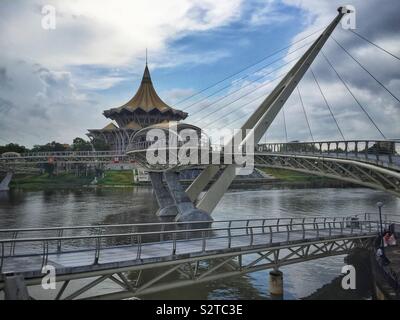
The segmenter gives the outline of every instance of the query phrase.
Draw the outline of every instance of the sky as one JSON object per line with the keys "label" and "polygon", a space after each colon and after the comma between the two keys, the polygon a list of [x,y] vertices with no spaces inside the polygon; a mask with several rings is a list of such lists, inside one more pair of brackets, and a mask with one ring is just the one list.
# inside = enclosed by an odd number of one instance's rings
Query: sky
{"label": "sky", "polygon": [[[134,95],[140,82],[145,64],[145,53],[147,48],[149,66],[155,88],[164,101],[174,107],[187,111],[191,115],[184,121],[218,131],[239,127],[265,97],[317,36],[317,32],[303,41],[297,41],[325,27],[337,14],[336,8],[344,3],[334,0],[217,0],[134,0],[99,1],[95,0],[37,0],[23,1],[1,0],[0,6],[0,144],[15,142],[29,147],[55,140],[62,143],[71,143],[76,136],[85,137],[88,128],[102,128],[111,121],[102,115],[103,110],[123,105]],[[331,110],[327,106],[309,70],[299,85],[305,113],[296,89],[262,141],[311,140],[308,120],[314,140],[330,140],[341,139],[339,127],[346,139],[371,139],[400,138],[400,103],[395,99],[400,97],[400,61],[372,46],[339,25],[333,35],[382,85],[377,82],[330,39],[323,48],[324,53],[353,93],[353,97],[320,53],[311,67]],[[356,10],[356,31],[396,55],[400,57],[400,2],[396,0],[355,0],[350,3]],[[54,29],[43,28],[43,7],[51,5],[55,10],[56,24]],[[286,47],[280,54],[266,58],[275,51]],[[237,72],[235,77],[220,81]],[[219,81],[217,85],[202,91]]]}

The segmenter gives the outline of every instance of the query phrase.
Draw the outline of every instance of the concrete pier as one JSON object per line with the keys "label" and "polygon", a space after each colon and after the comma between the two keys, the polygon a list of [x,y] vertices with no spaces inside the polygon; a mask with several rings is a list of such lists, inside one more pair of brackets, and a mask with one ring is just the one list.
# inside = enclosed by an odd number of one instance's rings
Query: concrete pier
{"label": "concrete pier", "polygon": [[271,271],[269,277],[269,289],[271,297],[275,299],[282,299],[284,291],[283,286],[283,273],[279,270],[275,270]]}
{"label": "concrete pier", "polygon": [[26,284],[25,285],[24,277],[20,274],[8,274],[10,275],[5,275],[4,286],[5,300],[30,300],[29,295]]}
{"label": "concrete pier", "polygon": [[204,221],[208,222],[212,220],[211,216],[206,212],[195,207],[194,203],[190,199],[184,189],[179,180],[179,172],[170,172],[166,171],[168,172],[164,172],[164,177],[168,187],[170,194],[173,199],[177,209],[178,214],[174,220],[181,222],[186,221]]}
{"label": "concrete pier", "polygon": [[164,217],[168,216],[175,217],[176,221],[212,221],[211,216],[207,213],[196,208],[186,193],[179,180],[179,173],[177,172],[168,171],[163,173],[159,172],[149,172],[149,174],[155,195],[160,208],[157,213],[158,216]]}
{"label": "concrete pier", "polygon": [[175,217],[178,215],[178,210],[176,206],[175,202],[170,192],[163,182],[163,172],[149,172],[149,175],[154,192],[159,206],[159,210],[157,211],[157,215],[163,217],[168,217],[166,216]]}
{"label": "concrete pier", "polygon": [[6,176],[3,179],[0,184],[0,191],[8,191],[9,189],[9,184],[11,181],[13,174],[12,172],[7,172]]}

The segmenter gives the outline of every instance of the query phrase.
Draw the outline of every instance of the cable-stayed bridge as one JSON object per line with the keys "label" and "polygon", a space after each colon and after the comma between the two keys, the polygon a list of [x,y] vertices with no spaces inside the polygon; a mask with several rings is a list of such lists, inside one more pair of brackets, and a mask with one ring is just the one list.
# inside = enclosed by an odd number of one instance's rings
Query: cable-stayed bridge
{"label": "cable-stayed bridge", "polygon": [[[254,166],[261,168],[282,168],[341,180],[400,195],[400,155],[396,152],[400,147],[400,141],[380,140],[369,141],[356,140],[352,141],[337,141],[278,143],[259,144],[254,151]],[[0,171],[18,173],[35,173],[40,171],[38,165],[48,164],[50,159],[60,165],[73,164],[80,164],[94,166],[106,165],[110,163],[132,163],[127,155],[112,151],[82,151],[80,152],[45,152],[21,154],[13,154],[3,157],[0,161]],[[203,168],[208,165],[195,164],[189,164],[180,168]],[[3,184],[8,186],[11,180],[9,174]],[[223,155],[220,162],[224,163]]]}
{"label": "cable-stayed bridge", "polygon": [[[334,254],[342,254],[356,246],[366,246],[379,232],[377,220],[344,218],[340,221],[307,222],[305,218],[300,222],[281,225],[279,220],[269,224],[264,221],[246,221],[244,226],[233,227],[234,221],[214,222],[210,215],[236,176],[240,164],[235,163],[205,164],[201,173],[185,191],[177,178],[177,171],[200,164],[177,164],[165,170],[149,163],[146,156],[151,146],[138,140],[135,134],[126,153],[104,152],[66,152],[62,153],[8,154],[1,158],[2,167],[16,170],[21,166],[47,162],[50,157],[55,162],[108,163],[112,161],[132,161],[148,169],[159,206],[158,216],[174,218],[171,231],[159,230],[148,233],[134,230],[127,232],[103,233],[109,226],[76,228],[87,231],[85,235],[64,236],[64,232],[74,227],[49,228],[33,230],[2,230],[13,233],[11,237],[1,240],[2,256],[3,288],[7,287],[8,278],[5,273],[23,273],[29,284],[37,284],[41,277],[39,268],[49,263],[54,264],[64,283],[56,297],[60,299],[72,278],[98,278],[65,298],[75,298],[105,280],[111,280],[123,288],[123,292],[102,296],[122,298],[148,291],[159,280],[176,271],[188,278],[185,284],[216,279],[212,274],[223,266],[231,269],[225,276],[279,266]],[[386,191],[399,195],[400,171],[398,140],[390,138],[328,55],[322,49],[328,40],[335,44],[367,75],[380,87],[386,99],[392,99],[395,104],[400,103],[396,94],[349,51],[332,33],[348,10],[340,7],[339,13],[321,34],[317,31],[287,47],[277,51],[260,62],[286,51],[286,56],[271,61],[234,81],[232,86],[223,85],[224,81],[240,74],[240,71],[186,99],[186,110],[200,106],[189,118],[205,130],[218,123],[227,128],[233,125],[238,126],[245,114],[250,114],[241,125],[242,147],[253,138],[257,147],[249,152],[254,156],[256,166],[282,168],[335,178]],[[324,60],[346,92],[379,138],[372,139],[350,140],[312,63],[318,56]],[[307,72],[310,77],[339,138],[332,141],[317,141],[300,83]],[[290,97],[297,96],[311,142],[290,142],[284,106]],[[172,267],[151,281],[141,286],[140,281],[127,279],[123,272],[163,266],[163,262]],[[282,115],[285,143],[261,143],[278,114]],[[398,57],[355,31],[348,31],[397,62]],[[242,256],[247,253],[260,255],[249,265],[243,265]],[[237,152],[227,142],[221,148],[232,156]],[[202,258],[209,259],[204,274],[199,273]],[[279,81],[269,93],[257,94],[275,82]],[[25,232],[39,232],[38,236],[18,237]],[[217,151],[207,144],[207,154],[213,154]],[[165,284],[153,290],[172,288],[171,284]],[[63,244],[68,241],[80,244],[76,247]],[[228,223],[223,227],[213,227],[220,223]],[[261,260],[269,261],[257,267]],[[280,252],[288,252],[281,259]],[[283,62],[277,67],[271,67],[278,62]],[[191,101],[198,94],[199,100]],[[237,264],[231,262],[237,256]],[[59,232],[54,236],[46,233]],[[226,153],[220,154],[223,161]],[[16,253],[16,248],[20,248],[21,253]],[[254,102],[256,109],[250,109]],[[151,238],[143,242],[143,237]]]}

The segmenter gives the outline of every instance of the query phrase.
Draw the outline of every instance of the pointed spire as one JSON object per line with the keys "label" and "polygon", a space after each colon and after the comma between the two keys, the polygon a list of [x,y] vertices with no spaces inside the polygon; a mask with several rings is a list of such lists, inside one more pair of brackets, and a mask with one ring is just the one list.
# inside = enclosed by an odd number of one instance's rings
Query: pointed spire
{"label": "pointed spire", "polygon": [[152,83],[150,73],[148,67],[148,51],[146,47],[145,56],[145,68],[144,73],[142,79],[142,83]]}
{"label": "pointed spire", "polygon": [[147,82],[151,83],[152,82],[151,79],[150,73],[148,68],[147,64],[146,64],[144,72],[142,79],[142,83],[146,83]]}
{"label": "pointed spire", "polygon": [[141,83],[134,97],[125,104],[120,107],[107,110],[104,111],[103,114],[110,119],[114,119],[114,115],[119,113],[124,110],[128,112],[135,112],[135,110],[140,109],[145,112],[149,112],[155,110],[157,110],[162,113],[171,112],[172,119],[184,119],[189,115],[185,112],[172,108],[163,101],[161,99],[156,92],[153,86],[148,66],[147,53],[147,48],[146,51],[146,62],[144,71]]}

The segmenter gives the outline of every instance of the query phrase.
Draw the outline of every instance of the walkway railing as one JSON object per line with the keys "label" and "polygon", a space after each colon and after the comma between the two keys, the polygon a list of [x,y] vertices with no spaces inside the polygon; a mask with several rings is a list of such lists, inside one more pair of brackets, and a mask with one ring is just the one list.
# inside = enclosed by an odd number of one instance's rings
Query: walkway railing
{"label": "walkway railing", "polygon": [[[208,242],[213,239],[219,239],[218,243],[228,249],[234,247],[234,241],[238,238],[245,239],[245,245],[250,247],[258,244],[261,236],[263,245],[270,245],[288,242],[323,238],[370,234],[378,232],[379,224],[377,220],[362,221],[354,217],[329,218],[325,217],[299,218],[259,219],[214,221],[212,226],[207,225],[204,221],[185,223],[156,223],[121,225],[108,225],[50,228],[35,228],[0,230],[3,236],[11,233],[11,237],[0,240],[1,255],[0,272],[2,272],[5,261],[10,258],[38,257],[41,262],[35,268],[42,268],[52,256],[71,253],[89,252],[92,259],[91,264],[98,264],[102,252],[107,249],[126,247],[134,248],[135,255],[129,260],[137,260],[142,258],[142,249],[146,246],[162,243],[169,243],[168,252],[162,251],[164,255],[173,257],[182,245],[190,241],[201,242],[201,249],[195,252],[200,254],[213,249],[208,247]],[[86,233],[66,236],[66,231],[86,231]],[[157,226],[160,230],[137,231],[141,228],[146,228]],[[30,234],[30,236],[19,238],[24,233]],[[42,234],[35,237],[36,232]],[[112,232],[114,227],[118,232]],[[166,230],[168,226],[171,230]]]}
{"label": "walkway railing", "polygon": [[[162,231],[169,228],[182,229],[187,229],[190,227],[206,223],[203,221],[192,221],[190,222],[152,222],[146,223],[95,225],[52,227],[24,228],[16,228],[0,229],[0,240],[11,235],[14,238],[18,238],[23,234],[34,235],[38,233],[42,235],[46,234],[62,236],[69,232],[77,234],[79,232],[88,235],[95,233],[110,233],[114,230],[119,230],[124,229],[133,230]],[[361,215],[354,215],[352,216],[339,216],[335,217],[323,216],[299,217],[268,218],[252,219],[246,219],[224,220],[212,221],[213,226],[224,226],[228,225],[233,226],[243,225],[249,227],[253,225],[261,223],[263,225],[274,225],[278,226],[296,223],[316,223],[337,222],[341,221],[345,222],[354,219],[359,219]],[[363,218],[367,217],[368,213],[364,213]]]}
{"label": "walkway railing", "polygon": [[400,140],[352,140],[348,141],[330,141],[308,142],[276,143],[271,143],[259,144],[256,151],[263,152],[285,154],[292,154],[296,155],[300,154],[305,155],[313,155],[329,157],[348,158],[363,161],[400,166]]}
{"label": "walkway railing", "polygon": [[123,155],[119,152],[113,151],[64,151],[60,152],[35,152],[23,153],[22,152],[21,157],[29,158],[30,157],[105,157],[121,156]]}
{"label": "walkway railing", "polygon": [[[400,215],[396,214],[386,213],[382,213],[382,220],[385,221],[386,224],[390,224],[394,223],[395,224],[400,224]],[[357,215],[357,217],[361,217],[365,220],[379,220],[379,214],[377,213],[373,213],[367,212],[363,214],[365,215]]]}
{"label": "walkway railing", "polygon": [[56,160],[59,158],[110,158],[110,160],[117,158],[121,158],[126,156],[120,152],[114,151],[61,151],[59,152],[32,152],[17,154],[12,154],[0,155],[0,161],[25,160],[48,159],[52,158]]}
{"label": "walkway railing", "polygon": [[[188,141],[178,141],[172,145],[168,140],[159,140],[155,145],[156,141],[142,141],[129,144],[126,151],[129,152],[134,152],[136,151],[141,152],[145,150],[162,150],[164,146],[167,150],[168,149],[172,150],[176,148],[178,149],[185,145]],[[196,145],[201,149],[209,150],[210,152],[215,151],[219,151],[223,150],[223,145],[219,144],[211,144],[207,141],[202,139],[197,141],[190,141],[195,145]]]}

